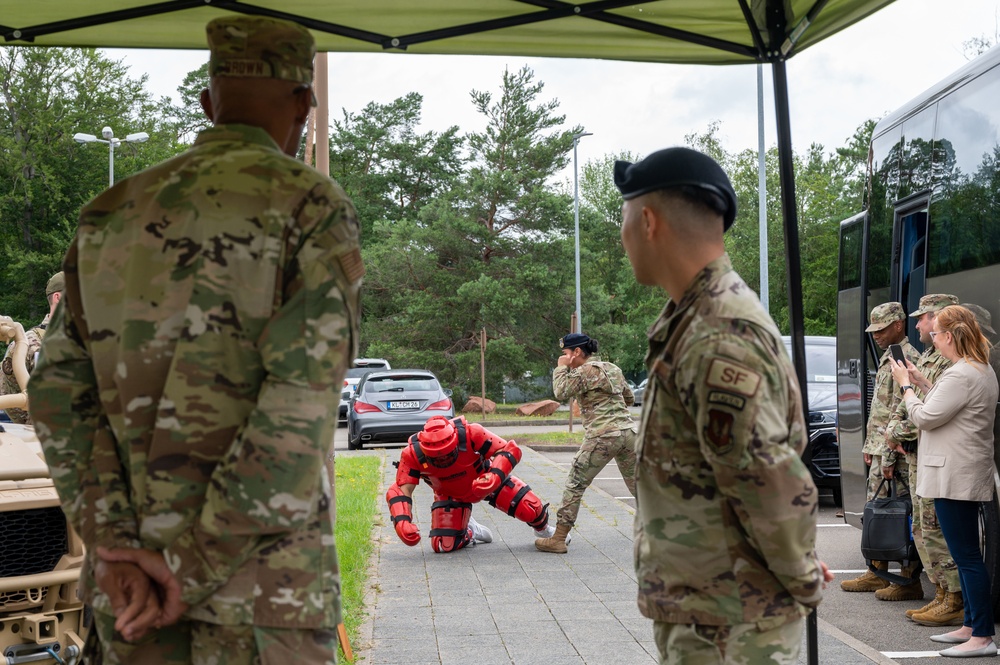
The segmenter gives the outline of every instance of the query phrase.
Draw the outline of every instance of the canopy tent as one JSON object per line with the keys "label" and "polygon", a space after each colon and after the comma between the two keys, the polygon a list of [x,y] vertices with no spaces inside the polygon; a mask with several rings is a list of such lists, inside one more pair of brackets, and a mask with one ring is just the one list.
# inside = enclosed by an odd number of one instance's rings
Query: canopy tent
{"label": "canopy tent", "polygon": [[[297,21],[313,30],[319,50],[334,51],[535,56],[612,59],[667,63],[710,64],[771,63],[773,72],[788,283],[788,301],[792,352],[801,388],[806,391],[800,262],[785,59],[888,5],[893,0],[591,0],[574,3],[561,0],[246,0],[89,0],[85,3],[62,0],[0,0],[0,33],[8,45],[205,49],[204,25],[212,18],[228,12],[271,16]],[[816,662],[815,639],[810,639],[810,662]]]}

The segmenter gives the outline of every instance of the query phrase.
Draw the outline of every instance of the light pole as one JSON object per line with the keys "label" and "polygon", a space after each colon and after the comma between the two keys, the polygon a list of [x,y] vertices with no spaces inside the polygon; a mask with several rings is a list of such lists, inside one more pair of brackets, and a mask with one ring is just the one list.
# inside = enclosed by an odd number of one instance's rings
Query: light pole
{"label": "light pole", "polygon": [[592,135],[592,133],[586,132],[580,132],[573,135],[574,169],[574,205],[575,227],[575,295],[576,317],[576,329],[574,332],[582,332],[581,292],[580,285],[580,242],[579,219],[579,199],[578,176],[577,145],[580,138]]}
{"label": "light pole", "polygon": [[124,139],[115,138],[112,129],[106,126],[102,130],[103,139],[98,138],[94,135],[81,133],[74,134],[74,140],[80,143],[90,143],[95,142],[104,143],[109,145],[109,187],[114,185],[114,149],[122,143],[139,143],[147,141],[149,137],[147,133],[141,132],[127,135]]}

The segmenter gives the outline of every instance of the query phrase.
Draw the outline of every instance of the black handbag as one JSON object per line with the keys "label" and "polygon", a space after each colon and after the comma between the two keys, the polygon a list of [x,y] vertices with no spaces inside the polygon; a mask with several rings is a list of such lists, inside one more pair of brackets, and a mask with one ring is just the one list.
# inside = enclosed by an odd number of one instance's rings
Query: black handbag
{"label": "black handbag", "polygon": [[[898,496],[894,479],[883,478],[875,493],[875,498],[866,503],[862,519],[862,531],[861,550],[870,570],[880,578],[902,585],[918,583],[922,567],[912,536],[912,504],[909,496]],[[899,562],[904,568],[913,563],[918,564],[911,578],[876,569],[872,561]],[[877,496],[888,482],[888,495],[884,497]]]}

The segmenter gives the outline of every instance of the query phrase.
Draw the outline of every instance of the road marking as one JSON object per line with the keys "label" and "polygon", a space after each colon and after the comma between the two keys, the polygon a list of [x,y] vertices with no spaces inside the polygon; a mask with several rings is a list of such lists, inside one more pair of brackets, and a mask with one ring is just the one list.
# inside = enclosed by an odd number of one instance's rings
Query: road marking
{"label": "road marking", "polygon": [[633,500],[636,498],[630,495],[626,496],[614,497],[615,499],[620,500]]}
{"label": "road marking", "polygon": [[853,528],[853,526],[849,524],[833,523],[823,523],[821,524],[817,524],[817,527],[823,527],[827,528],[838,527],[836,528],[844,527],[848,527]]}
{"label": "road marking", "polygon": [[881,654],[891,659],[902,658],[929,658],[933,657],[935,658],[940,657],[940,651],[909,651],[891,652],[885,651]]}

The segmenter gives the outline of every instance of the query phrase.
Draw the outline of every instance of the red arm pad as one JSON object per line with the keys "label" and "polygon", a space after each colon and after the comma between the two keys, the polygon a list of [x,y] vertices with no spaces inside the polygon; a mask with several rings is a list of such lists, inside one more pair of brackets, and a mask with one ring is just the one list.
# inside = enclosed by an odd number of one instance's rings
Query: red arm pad
{"label": "red arm pad", "polygon": [[473,490],[480,500],[495,491],[509,476],[515,466],[521,459],[522,454],[519,448],[513,440],[508,441],[499,438],[487,454],[491,457],[491,467],[481,476],[474,481],[472,485]]}
{"label": "red arm pad", "polygon": [[412,500],[397,484],[393,484],[386,493],[386,497],[395,531],[399,537],[406,545],[413,546],[420,542],[419,528],[412,522]]}

